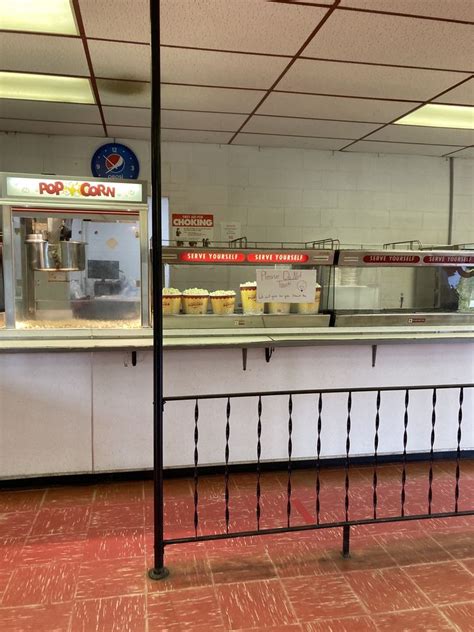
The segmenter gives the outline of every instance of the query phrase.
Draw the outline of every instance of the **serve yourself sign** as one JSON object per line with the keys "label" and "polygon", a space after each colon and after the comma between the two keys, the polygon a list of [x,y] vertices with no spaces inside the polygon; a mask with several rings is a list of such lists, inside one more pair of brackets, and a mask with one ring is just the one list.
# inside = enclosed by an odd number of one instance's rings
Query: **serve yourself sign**
{"label": "serve yourself sign", "polygon": [[257,293],[257,302],[266,302],[301,303],[312,302],[315,300],[316,288],[316,270],[264,269],[256,269]]}
{"label": "serve yourself sign", "polygon": [[172,238],[178,242],[201,242],[205,239],[212,241],[214,234],[214,214],[193,214],[173,213],[171,217],[171,232]]}

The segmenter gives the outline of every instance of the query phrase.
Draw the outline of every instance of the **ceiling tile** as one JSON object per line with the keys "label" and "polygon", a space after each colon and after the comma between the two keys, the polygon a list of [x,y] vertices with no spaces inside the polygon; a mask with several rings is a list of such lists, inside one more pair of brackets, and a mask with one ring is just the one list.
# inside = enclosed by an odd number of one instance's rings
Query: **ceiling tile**
{"label": "ceiling tile", "polygon": [[102,125],[95,125],[71,123],[60,123],[33,121],[26,120],[0,119],[0,131],[6,131],[54,135],[75,136],[93,136],[104,137],[104,132]]}
{"label": "ceiling tile", "polygon": [[430,127],[401,125],[391,125],[371,135],[369,140],[389,141],[415,143],[425,143],[462,146],[474,144],[474,130],[460,129],[454,129]]}
{"label": "ceiling tile", "polygon": [[267,89],[271,86],[288,63],[288,59],[279,57],[267,57],[259,55],[249,55],[168,48],[164,47],[161,52],[162,74],[161,80],[165,83],[179,83],[212,86],[225,86],[239,88],[252,88]]}
{"label": "ceiling tile", "polygon": [[161,0],[161,36],[163,44],[229,50],[290,55],[295,54],[326,13],[327,9],[248,0],[198,0]]}
{"label": "ceiling tile", "polygon": [[175,130],[165,129],[161,131],[161,142],[187,142],[206,143],[227,144],[233,135],[232,133],[218,132],[210,132],[191,130]]}
{"label": "ceiling tile", "polygon": [[258,114],[270,114],[282,116],[295,116],[349,121],[376,122],[380,123],[389,122],[411,110],[417,104],[392,101],[388,101],[307,95],[274,92],[269,96],[258,110]]}
{"label": "ceiling tile", "polygon": [[171,109],[196,110],[222,112],[249,113],[254,109],[264,95],[264,91],[217,88],[210,88],[162,84],[161,91],[161,99],[162,107]]}
{"label": "ceiling tile", "polygon": [[120,126],[107,126],[108,136],[112,138],[116,138],[135,139],[145,140],[149,141],[151,136],[151,131],[149,127],[142,127]]}
{"label": "ceiling tile", "polygon": [[0,117],[7,118],[28,119],[40,121],[75,122],[97,124],[101,124],[100,116],[98,108],[94,105],[89,105],[62,103],[39,101],[31,101],[11,99],[0,99]]}
{"label": "ceiling tile", "polygon": [[232,143],[236,145],[254,145],[259,146],[284,147],[332,150],[338,150],[347,144],[347,141],[339,139],[296,137],[286,136],[240,133]]}
{"label": "ceiling tile", "polygon": [[102,105],[118,105],[136,107],[151,107],[151,97],[150,84],[141,82],[112,80],[104,80],[98,79],[97,84]]}
{"label": "ceiling tile", "polygon": [[150,42],[150,19],[149,0],[99,0],[80,0],[80,8],[87,37],[94,37],[127,41]]}
{"label": "ceiling tile", "polygon": [[323,120],[260,116],[253,116],[243,129],[244,132],[295,135],[332,138],[356,139],[376,129],[380,126],[376,124],[358,123]]}
{"label": "ceiling tile", "polygon": [[317,61],[305,59],[301,59],[296,61],[276,87],[280,90],[297,91],[324,94],[338,94],[348,96],[362,96],[376,98],[427,100],[470,75],[450,72],[387,67],[359,64]]}
{"label": "ceiling tile", "polygon": [[435,102],[451,104],[466,105],[474,105],[474,78],[458,87],[451,90],[435,100]]}
{"label": "ceiling tile", "polygon": [[143,81],[150,81],[151,75],[150,48],[148,45],[128,44],[113,42],[94,41],[92,40],[88,43],[95,75],[102,78],[131,79]]}
{"label": "ceiling tile", "polygon": [[305,56],[332,59],[382,63],[468,71],[474,60],[474,41],[470,25],[387,15],[337,10],[325,24],[305,50]]}
{"label": "ceiling tile", "polygon": [[37,73],[49,73],[63,75],[79,75],[88,76],[89,72],[82,42],[79,38],[49,36],[43,35],[0,32],[0,64],[3,70]]}
{"label": "ceiling tile", "polygon": [[161,124],[162,128],[173,128],[220,131],[237,131],[247,118],[247,115],[212,113],[174,111],[164,110],[161,114]]}
{"label": "ceiling tile", "polygon": [[126,126],[151,126],[151,111],[150,109],[127,107],[119,107],[109,106],[107,107],[103,107],[103,112],[107,125]]}
{"label": "ceiling tile", "polygon": [[456,148],[451,146],[433,145],[393,143],[383,142],[360,141],[349,147],[346,151],[355,152],[371,152],[390,154],[390,153],[403,154],[411,154],[433,156],[442,156],[454,150]]}
{"label": "ceiling tile", "polygon": [[453,157],[458,158],[474,158],[474,147],[470,147],[466,148],[461,150],[462,151],[457,151],[456,153],[452,154]]}
{"label": "ceiling tile", "polygon": [[379,10],[402,13],[406,14],[431,16],[440,18],[461,20],[474,21],[474,3],[464,0],[386,0],[382,3],[378,0],[341,0],[340,7],[353,7],[371,10]]}

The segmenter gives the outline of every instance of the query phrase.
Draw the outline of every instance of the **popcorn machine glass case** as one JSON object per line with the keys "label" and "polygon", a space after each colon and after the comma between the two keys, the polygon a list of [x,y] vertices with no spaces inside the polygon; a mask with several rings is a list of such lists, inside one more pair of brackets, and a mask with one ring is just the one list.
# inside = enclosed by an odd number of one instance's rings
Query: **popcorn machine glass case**
{"label": "popcorn machine glass case", "polygon": [[126,328],[149,325],[148,290],[147,212],[144,183],[96,179],[83,180],[65,177],[49,177],[1,174],[2,196],[2,215],[4,247],[5,327],[23,329]]}

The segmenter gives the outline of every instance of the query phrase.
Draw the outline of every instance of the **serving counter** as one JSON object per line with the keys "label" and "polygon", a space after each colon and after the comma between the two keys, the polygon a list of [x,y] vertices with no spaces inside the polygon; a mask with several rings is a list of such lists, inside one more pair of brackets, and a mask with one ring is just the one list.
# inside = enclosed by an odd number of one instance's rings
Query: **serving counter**
{"label": "serving counter", "polygon": [[[334,239],[300,244],[251,244],[243,237],[230,244],[175,244],[163,249],[164,310],[164,376],[165,396],[297,389],[379,387],[407,384],[460,384],[474,381],[474,250],[460,247],[402,250],[386,248],[343,249]],[[5,323],[0,328],[0,478],[145,469],[152,467],[152,394],[153,366],[147,214],[144,183],[94,181],[90,183],[66,177],[53,178],[0,173],[3,226],[3,273],[5,284]],[[193,464],[192,410],[167,408],[165,419],[165,464],[172,468]],[[198,448],[202,465],[223,462],[222,410],[205,412],[205,422],[210,425]],[[309,406],[295,417],[294,458],[310,458],[314,453],[314,410]],[[284,459],[287,440],[279,424],[286,413],[275,409],[267,419],[264,461]],[[243,438],[230,456],[231,461],[253,462],[255,455],[243,437],[255,432],[255,411],[251,404],[239,411],[239,425],[232,431]],[[409,452],[425,449],[431,421],[426,418],[427,402],[412,401]],[[389,427],[379,453],[397,454],[402,420],[391,408],[383,409],[382,423]],[[344,410],[335,408],[331,416],[331,440],[324,456],[335,457],[345,454]],[[352,456],[372,453],[367,425],[373,423],[372,403],[360,412],[360,427],[351,444]],[[450,418],[439,414],[435,450],[451,450],[457,444]],[[474,436],[464,433],[462,448],[473,448]],[[80,193],[96,191],[96,200]],[[466,395],[466,411],[474,404]]]}

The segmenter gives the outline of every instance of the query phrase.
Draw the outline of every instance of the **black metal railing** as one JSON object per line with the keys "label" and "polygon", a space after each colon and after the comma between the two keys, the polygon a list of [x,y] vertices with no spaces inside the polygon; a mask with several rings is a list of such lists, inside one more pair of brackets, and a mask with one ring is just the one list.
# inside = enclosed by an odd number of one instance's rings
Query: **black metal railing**
{"label": "black metal railing", "polygon": [[[179,396],[165,398],[165,425],[170,408],[177,402],[194,402],[192,523],[194,534],[155,541],[155,547],[163,547],[175,544],[336,527],[343,527],[343,556],[349,556],[350,527],[356,525],[470,515],[474,514],[474,508],[460,509],[462,462],[462,443],[463,432],[472,437],[473,407],[471,401],[466,415],[465,397],[468,390],[473,388],[474,384],[455,385],[428,385],[341,389],[325,389],[234,393]],[[231,502],[230,479],[233,464],[230,459],[231,425],[239,426],[232,418],[233,403],[243,399],[255,401],[256,439],[256,460],[248,464],[255,474],[255,528],[231,529]],[[200,468],[199,456],[201,408],[207,400],[223,401],[223,434],[225,438],[223,468],[223,530],[207,534],[201,529]],[[286,449],[286,469],[284,489],[286,513],[284,523],[277,526],[268,523],[268,514],[262,527],[262,503],[264,496],[262,489],[262,432],[264,421],[264,403],[271,398],[280,398],[287,402],[280,412],[286,419],[287,444]],[[342,399],[345,421],[345,449],[343,455],[342,501],[340,519],[323,519],[322,486],[322,475],[324,467],[323,449],[324,403],[333,394]],[[295,504],[293,479],[295,466],[294,445],[295,401],[301,396],[310,397],[314,418],[313,424],[316,440],[311,460],[311,468],[314,472],[314,519],[305,524],[295,524],[293,519]],[[392,401],[390,413],[400,419],[402,435],[401,439],[402,451],[395,456],[401,466],[399,511],[393,515],[380,515],[380,483],[379,478],[381,463],[380,446],[384,399],[388,392],[399,392],[402,396],[402,410],[395,413]],[[361,393],[374,396],[371,427],[374,431],[368,494],[370,506],[366,517],[355,516],[351,504],[351,473],[355,456],[351,454],[351,442],[356,401],[355,396]],[[427,456],[426,509],[415,513],[407,512],[407,490],[410,455],[407,449],[410,428],[417,420],[412,418],[412,399],[416,391],[426,391],[430,397],[430,407],[427,411],[429,442],[425,450]],[[455,459],[452,510],[434,511],[435,450],[437,425],[440,419],[446,420],[447,414],[453,425],[453,440],[452,449]],[[446,399],[443,402],[443,410],[438,410],[441,392],[454,391],[455,409],[446,414]],[[216,418],[213,427],[213,437],[220,422]],[[364,424],[369,412],[364,409]],[[156,502],[163,503],[163,498],[155,498]],[[162,528],[155,533],[163,533]]]}

